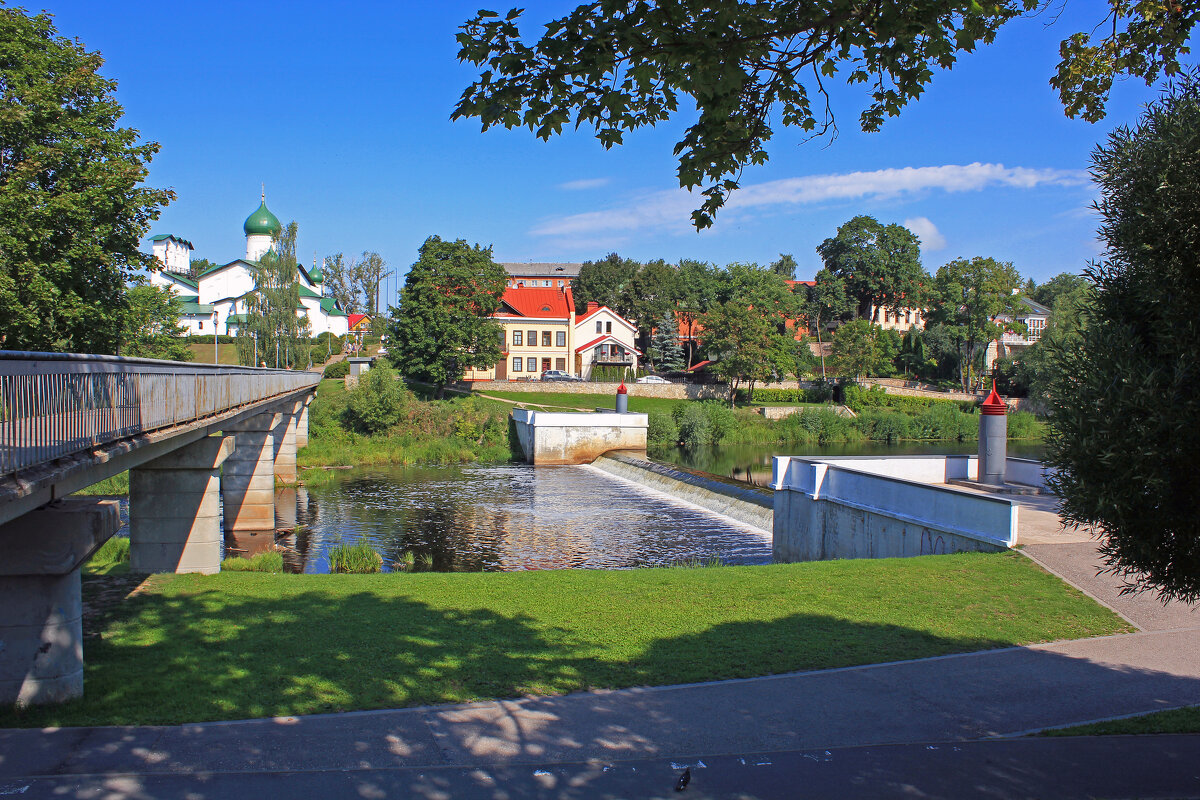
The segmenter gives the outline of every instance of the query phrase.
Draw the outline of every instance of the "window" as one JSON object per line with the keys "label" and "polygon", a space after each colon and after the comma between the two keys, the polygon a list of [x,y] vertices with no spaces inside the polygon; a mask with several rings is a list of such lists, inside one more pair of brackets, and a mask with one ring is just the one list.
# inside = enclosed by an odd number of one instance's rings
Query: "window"
{"label": "window", "polygon": [[555,335],[555,346],[560,347],[566,347],[566,331],[557,331]]}
{"label": "window", "polygon": [[605,332],[607,333],[611,333],[612,328],[612,324],[611,321],[607,321],[609,322],[606,322],[606,328]]}
{"label": "window", "polygon": [[204,325],[203,321],[199,321],[198,324],[198,329],[203,330]]}
{"label": "window", "polygon": [[565,284],[564,285],[564,281],[560,280],[556,283],[559,288],[563,288]]}
{"label": "window", "polygon": [[522,344],[523,336],[522,331],[518,330],[514,330],[512,336],[512,342],[513,346],[521,346]]}
{"label": "window", "polygon": [[555,361],[555,369],[562,371],[565,371],[566,367],[566,358],[557,358]]}
{"label": "window", "polygon": [[537,331],[533,330],[529,330],[527,333],[527,338],[528,346],[533,347],[537,346]]}
{"label": "window", "polygon": [[503,328],[499,332],[499,342],[502,351],[507,350],[506,343],[506,332]]}
{"label": "window", "polygon": [[533,357],[529,357],[527,360],[527,371],[532,372],[537,372],[537,359]]}
{"label": "window", "polygon": [[522,372],[522,361],[523,361],[521,357],[514,357],[512,360],[513,372]]}
{"label": "window", "polygon": [[551,347],[551,331],[543,331],[542,333],[541,346],[544,347]]}
{"label": "window", "polygon": [[603,321],[597,320],[595,324],[596,328],[596,333],[603,333]]}

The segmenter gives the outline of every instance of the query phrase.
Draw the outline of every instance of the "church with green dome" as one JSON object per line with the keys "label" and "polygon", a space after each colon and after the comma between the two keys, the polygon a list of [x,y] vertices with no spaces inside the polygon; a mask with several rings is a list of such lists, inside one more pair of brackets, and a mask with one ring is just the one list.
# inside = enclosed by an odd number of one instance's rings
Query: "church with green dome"
{"label": "church with green dome", "polygon": [[[266,205],[264,191],[258,208],[247,217],[243,225],[246,243],[245,257],[211,268],[194,278],[190,276],[191,242],[171,234],[159,234],[151,237],[153,253],[163,267],[151,275],[152,282],[173,292],[185,308],[180,321],[192,335],[235,334],[247,318],[249,297],[255,289],[253,270],[260,258],[269,251],[282,231],[282,224]],[[311,337],[327,332],[343,337],[349,330],[349,318],[333,298],[325,296],[321,271],[314,262],[312,269],[297,265],[300,300],[296,313],[308,320]]]}

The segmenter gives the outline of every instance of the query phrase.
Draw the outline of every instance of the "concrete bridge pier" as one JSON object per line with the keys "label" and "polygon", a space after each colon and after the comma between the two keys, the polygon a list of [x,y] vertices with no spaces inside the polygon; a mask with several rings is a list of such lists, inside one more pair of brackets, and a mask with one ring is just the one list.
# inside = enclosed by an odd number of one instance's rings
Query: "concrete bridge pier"
{"label": "concrete bridge pier", "polygon": [[282,405],[278,410],[276,416],[276,426],[273,431],[274,441],[274,475],[276,480],[286,485],[294,485],[298,480],[297,461],[298,437],[298,425],[299,419],[305,408],[302,401]]}
{"label": "concrete bridge pier", "polygon": [[234,434],[236,441],[233,451],[225,463],[220,484],[224,508],[224,529],[227,534],[254,531],[273,531],[275,527],[275,443],[273,431],[279,426],[278,414],[272,412],[257,415],[241,422],[227,426],[224,432]]}
{"label": "concrete bridge pier", "polygon": [[309,406],[315,397],[315,395],[310,394],[305,396],[301,403],[300,410],[297,417],[296,436],[296,446],[297,450],[306,447],[309,441]]}
{"label": "concrete bridge pier", "polygon": [[221,539],[219,489],[221,484],[220,468],[235,450],[235,437],[218,435],[206,437],[130,471],[130,568],[136,572],[163,572],[212,574],[219,572]]}
{"label": "concrete bridge pier", "polygon": [[20,706],[62,702],[83,695],[82,601],[79,567],[120,527],[118,501],[89,497],[68,497],[0,525],[0,605],[0,706]]}

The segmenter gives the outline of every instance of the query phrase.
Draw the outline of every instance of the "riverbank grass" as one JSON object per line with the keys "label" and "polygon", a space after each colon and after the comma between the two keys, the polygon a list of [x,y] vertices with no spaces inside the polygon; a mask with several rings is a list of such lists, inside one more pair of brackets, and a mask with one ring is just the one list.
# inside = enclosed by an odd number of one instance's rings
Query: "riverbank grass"
{"label": "riverbank grass", "polygon": [[1124,621],[1015,553],[735,567],[606,571],[573,570],[502,573],[396,573],[377,575],[278,575],[251,573],[153,576],[133,594],[90,618],[86,651],[86,697],[61,707],[0,712],[0,726],[158,724],[386,708],[609,688],[685,683],[875,663],[1126,631]]}

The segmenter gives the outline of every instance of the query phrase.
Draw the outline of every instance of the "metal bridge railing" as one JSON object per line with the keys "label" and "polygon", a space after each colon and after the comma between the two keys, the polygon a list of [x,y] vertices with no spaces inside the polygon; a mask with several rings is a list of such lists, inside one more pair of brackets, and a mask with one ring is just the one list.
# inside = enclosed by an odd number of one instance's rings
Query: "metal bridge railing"
{"label": "metal bridge railing", "polygon": [[176,426],[316,385],[320,374],[295,371],[186,363],[95,355],[0,351],[0,476],[138,434]]}

